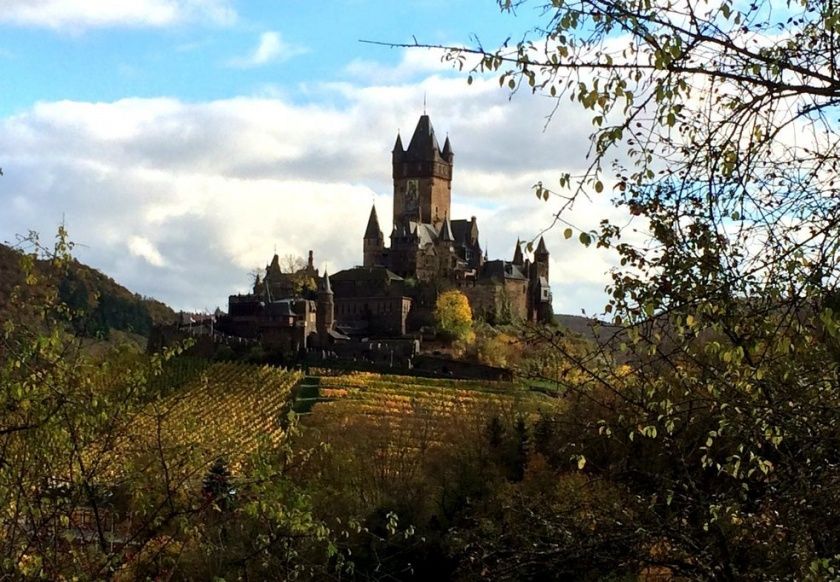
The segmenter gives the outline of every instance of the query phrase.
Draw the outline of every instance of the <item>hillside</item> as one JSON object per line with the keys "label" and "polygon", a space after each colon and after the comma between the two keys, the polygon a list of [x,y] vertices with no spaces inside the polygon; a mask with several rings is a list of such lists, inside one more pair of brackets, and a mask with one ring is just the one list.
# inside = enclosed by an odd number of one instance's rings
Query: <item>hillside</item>
{"label": "hillside", "polygon": [[573,332],[588,340],[595,341],[600,343],[609,340],[619,333],[621,328],[612,324],[600,321],[591,317],[563,314],[555,314],[555,322]]}
{"label": "hillside", "polygon": [[520,415],[533,420],[540,412],[553,409],[557,402],[541,393],[531,392],[511,382],[440,379],[355,372],[334,376],[309,376],[301,383],[293,410],[302,415],[304,426],[319,440],[331,443],[338,450],[358,447],[360,439],[367,441],[366,445],[397,455],[404,461],[407,457],[427,454],[431,449],[462,441],[467,433],[481,436],[492,418],[512,419]]}
{"label": "hillside", "polygon": [[[99,271],[74,260],[67,273],[60,276],[46,261],[38,261],[37,268],[41,275],[58,285],[61,298],[67,305],[82,315],[73,322],[75,330],[82,335],[93,337],[108,337],[112,330],[134,333],[147,338],[154,324],[170,322],[176,318],[176,313],[162,302],[133,293]],[[9,316],[10,298],[13,289],[24,281],[20,264],[22,253],[0,243],[0,316]]]}

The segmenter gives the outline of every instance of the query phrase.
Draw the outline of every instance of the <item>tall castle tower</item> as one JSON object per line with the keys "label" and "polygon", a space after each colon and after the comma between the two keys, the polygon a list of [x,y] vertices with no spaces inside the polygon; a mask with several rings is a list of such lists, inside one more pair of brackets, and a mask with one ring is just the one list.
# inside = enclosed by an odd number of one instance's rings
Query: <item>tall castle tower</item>
{"label": "tall castle tower", "polygon": [[428,115],[424,114],[420,118],[408,147],[404,149],[399,134],[392,153],[393,180],[394,184],[393,225],[407,228],[410,221],[434,224],[438,229],[450,214],[452,170],[454,157],[448,136],[441,151]]}

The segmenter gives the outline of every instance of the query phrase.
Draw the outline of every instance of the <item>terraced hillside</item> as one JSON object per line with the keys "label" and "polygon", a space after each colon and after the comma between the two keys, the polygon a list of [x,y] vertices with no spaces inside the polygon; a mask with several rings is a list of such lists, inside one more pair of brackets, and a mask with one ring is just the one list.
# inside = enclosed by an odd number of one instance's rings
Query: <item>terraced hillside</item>
{"label": "terraced hillside", "polygon": [[138,414],[133,424],[130,437],[125,444],[127,453],[132,451],[135,458],[143,457],[143,451],[165,450],[170,458],[179,458],[179,464],[197,469],[220,458],[235,462],[254,450],[260,442],[277,443],[282,439],[293,386],[302,378],[299,373],[279,368],[238,363],[213,363],[197,372],[172,394],[149,404]]}
{"label": "terraced hillside", "polygon": [[295,405],[295,411],[305,415],[304,425],[326,434],[361,429],[361,425],[367,425],[392,444],[415,445],[420,448],[457,440],[457,432],[471,428],[481,430],[494,417],[510,420],[518,416],[531,416],[553,405],[554,401],[544,395],[526,391],[514,383],[471,380],[434,379],[404,376],[382,375],[359,372],[336,376],[308,377],[302,382]]}

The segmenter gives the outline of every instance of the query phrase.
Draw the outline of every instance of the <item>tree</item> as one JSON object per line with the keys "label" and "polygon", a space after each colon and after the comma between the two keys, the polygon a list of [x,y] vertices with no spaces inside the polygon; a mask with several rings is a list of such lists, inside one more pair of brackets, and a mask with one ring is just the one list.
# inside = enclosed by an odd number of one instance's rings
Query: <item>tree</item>
{"label": "tree", "polygon": [[[105,354],[90,355],[90,342],[74,335],[76,312],[60,299],[59,282],[72,262],[66,231],[61,227],[53,248],[47,249],[33,236],[28,239],[34,251],[20,256],[23,277],[13,294],[0,331],[0,486],[0,576],[12,579],[103,579],[251,577],[263,579],[270,575],[288,578],[328,567],[327,528],[312,518],[306,495],[284,476],[293,455],[289,440],[296,430],[287,426],[281,443],[260,438],[251,451],[223,449],[225,443],[199,443],[185,427],[205,420],[173,413],[180,398],[173,378],[165,378],[169,362],[179,354],[180,347],[147,356],[116,345]],[[206,452],[214,456],[237,455],[236,504],[231,503],[227,467],[204,456]],[[220,503],[230,510],[222,523],[212,517]],[[48,261],[50,269],[37,269],[38,261]],[[296,559],[302,552],[310,552],[306,560]]]}
{"label": "tree", "polygon": [[283,273],[287,275],[293,290],[293,296],[300,296],[309,291],[313,291],[317,289],[317,284],[311,272],[307,269],[308,265],[307,261],[301,257],[291,254],[287,254],[280,258],[280,267]]}
{"label": "tree", "polygon": [[472,329],[472,312],[467,297],[458,290],[449,290],[440,294],[436,302],[435,313],[435,318],[440,331],[445,335],[460,342],[469,343],[474,336]]}
{"label": "tree", "polygon": [[[835,577],[840,565],[840,534],[835,506],[840,494],[835,419],[840,409],[838,286],[840,279],[840,207],[837,116],[840,93],[840,8],[832,1],[717,3],[632,0],[557,1],[545,8],[543,25],[494,51],[476,47],[450,49],[445,56],[474,75],[493,73],[514,92],[526,87],[558,101],[567,97],[590,114],[593,122],[589,171],[580,176],[564,175],[557,188],[537,183],[537,195],[557,202],[556,220],[581,242],[615,249],[622,265],[612,273],[611,298],[605,310],[623,330],[602,341],[598,358],[572,354],[561,344],[546,340],[581,369],[585,376],[568,395],[569,410],[557,417],[558,442],[570,465],[615,483],[645,501],[633,524],[638,568],[655,567],[695,579]],[[585,192],[603,195],[612,181],[613,199],[650,238],[626,243],[626,227],[603,221],[597,232],[569,223],[565,214]],[[502,1],[502,10],[521,10],[531,2]]]}
{"label": "tree", "polygon": [[204,478],[202,484],[202,492],[207,499],[214,503],[221,509],[227,509],[231,504],[235,493],[235,489],[231,481],[231,474],[227,464],[223,458],[218,458],[211,466]]}

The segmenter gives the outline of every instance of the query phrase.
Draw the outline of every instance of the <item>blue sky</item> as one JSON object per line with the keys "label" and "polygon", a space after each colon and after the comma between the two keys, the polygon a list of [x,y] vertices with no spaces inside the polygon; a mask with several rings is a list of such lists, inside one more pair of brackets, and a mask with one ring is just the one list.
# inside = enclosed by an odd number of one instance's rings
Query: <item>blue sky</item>
{"label": "blue sky", "polygon": [[[0,63],[3,67],[0,145],[0,240],[9,241],[31,229],[50,234],[64,216],[81,258],[137,292],[157,297],[183,310],[225,306],[227,294],[245,289],[249,271],[268,262],[272,253],[303,255],[315,249],[318,264],[333,271],[361,262],[361,237],[372,201],[389,229],[391,194],[389,153],[397,131],[411,134],[425,98],[437,133],[450,135],[457,156],[452,193],[455,218],[477,215],[483,238],[494,258],[510,258],[516,238],[531,239],[551,222],[552,206],[535,199],[530,186],[584,166],[590,125],[574,106],[563,105],[546,131],[542,128],[555,102],[523,92],[512,97],[491,77],[470,85],[435,53],[370,45],[358,40],[467,44],[475,34],[487,48],[538,23],[538,13],[502,14],[493,1],[425,0],[414,2],[352,0],[331,2],[211,0],[0,0]],[[552,278],[556,310],[569,313],[601,311],[611,257],[564,240],[559,228],[546,235],[552,255]],[[592,207],[579,207],[571,219],[588,229],[613,210],[601,200]]]}
{"label": "blue sky", "polygon": [[[228,19],[203,18],[199,15],[167,25],[148,25],[138,18],[126,18],[108,25],[69,19],[59,24],[4,23],[0,57],[4,69],[3,96],[0,113],[16,113],[37,101],[66,99],[90,101],[109,101],[129,96],[142,97],[174,96],[191,101],[225,98],[282,89],[292,98],[304,98],[294,92],[297,85],[329,79],[347,79],[346,65],[354,59],[373,60],[386,66],[400,62],[400,51],[359,42],[365,40],[402,42],[467,43],[475,32],[490,47],[505,39],[512,17],[503,14],[493,2],[426,0],[410,2],[353,0],[321,2],[251,0],[227,4],[236,13]],[[235,61],[254,54],[264,33],[278,36],[282,47],[262,64],[236,66]],[[516,25],[520,27],[526,18],[521,14]]]}

